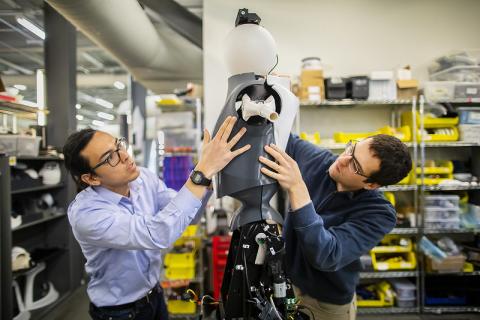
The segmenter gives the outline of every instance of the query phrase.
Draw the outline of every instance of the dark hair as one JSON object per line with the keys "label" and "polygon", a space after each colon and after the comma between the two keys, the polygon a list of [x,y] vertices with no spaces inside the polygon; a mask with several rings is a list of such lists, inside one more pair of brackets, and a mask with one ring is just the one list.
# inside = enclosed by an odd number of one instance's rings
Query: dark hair
{"label": "dark hair", "polygon": [[380,160],[380,169],[369,176],[365,182],[372,183],[376,183],[382,186],[385,186],[398,183],[400,181],[408,175],[412,168],[412,162],[408,147],[397,138],[393,136],[383,134],[379,134],[370,137],[372,140],[369,147],[370,151]]}
{"label": "dark hair", "polygon": [[81,175],[91,172],[91,168],[89,164],[88,159],[84,158],[80,153],[87,145],[91,140],[96,132],[96,130],[90,128],[86,128],[72,134],[68,137],[65,144],[63,148],[63,152],[65,159],[65,167],[70,173],[73,179],[76,183],[78,192],[89,186],[85,183],[81,180]]}

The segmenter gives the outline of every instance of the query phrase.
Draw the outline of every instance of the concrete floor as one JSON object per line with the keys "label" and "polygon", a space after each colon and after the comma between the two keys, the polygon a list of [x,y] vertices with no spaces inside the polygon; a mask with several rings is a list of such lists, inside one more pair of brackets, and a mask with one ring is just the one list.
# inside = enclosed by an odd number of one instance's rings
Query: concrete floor
{"label": "concrete floor", "polygon": [[[85,287],[83,286],[78,289],[67,299],[55,309],[52,313],[47,316],[49,320],[89,320],[91,319],[88,314],[88,309],[89,301],[87,296]],[[480,320],[480,314],[454,314],[450,315],[391,315],[387,316],[383,315],[362,315],[357,317],[358,320],[381,320],[379,319],[388,320]]]}

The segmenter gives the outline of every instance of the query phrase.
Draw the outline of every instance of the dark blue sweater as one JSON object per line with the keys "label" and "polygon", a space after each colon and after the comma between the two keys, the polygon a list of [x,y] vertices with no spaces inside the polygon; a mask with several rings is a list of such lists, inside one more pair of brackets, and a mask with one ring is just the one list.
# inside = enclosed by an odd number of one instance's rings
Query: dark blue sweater
{"label": "dark blue sweater", "polygon": [[337,192],[336,184],[330,177],[327,170],[337,157],[329,151],[320,148],[291,135],[286,149],[287,153],[297,161],[311,198],[311,203],[293,212],[287,213],[283,233],[286,245],[286,258],[287,272],[294,285],[300,288],[302,292],[323,302],[341,305],[352,302],[361,267],[359,257],[367,252],[392,230],[396,222],[395,210],[389,202],[385,200],[379,192],[364,189],[354,192]]}

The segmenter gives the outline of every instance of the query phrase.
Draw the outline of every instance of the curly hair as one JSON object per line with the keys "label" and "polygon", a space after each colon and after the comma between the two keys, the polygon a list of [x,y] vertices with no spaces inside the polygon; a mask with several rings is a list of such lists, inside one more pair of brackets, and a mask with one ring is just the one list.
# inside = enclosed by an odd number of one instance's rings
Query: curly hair
{"label": "curly hair", "polygon": [[397,138],[395,137],[383,134],[380,134],[368,137],[372,139],[369,148],[373,155],[380,160],[380,169],[369,176],[365,182],[370,183],[376,183],[382,186],[386,186],[397,183],[408,175],[412,168],[412,162],[408,147]]}

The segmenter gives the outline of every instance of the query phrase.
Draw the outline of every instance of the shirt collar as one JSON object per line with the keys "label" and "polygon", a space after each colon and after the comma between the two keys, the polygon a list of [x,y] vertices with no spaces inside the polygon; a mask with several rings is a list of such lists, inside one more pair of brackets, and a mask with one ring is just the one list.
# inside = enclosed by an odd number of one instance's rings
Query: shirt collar
{"label": "shirt collar", "polygon": [[113,203],[118,204],[119,204],[122,199],[125,197],[108,189],[102,186],[95,186],[97,187],[93,187],[93,188],[100,196]]}

